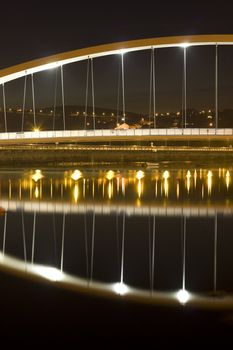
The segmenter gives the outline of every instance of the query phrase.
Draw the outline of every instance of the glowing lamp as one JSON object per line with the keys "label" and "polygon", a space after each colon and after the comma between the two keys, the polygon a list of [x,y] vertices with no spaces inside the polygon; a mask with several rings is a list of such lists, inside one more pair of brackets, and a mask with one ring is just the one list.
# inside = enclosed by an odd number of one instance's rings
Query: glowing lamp
{"label": "glowing lamp", "polygon": [[128,291],[128,287],[122,282],[119,283],[119,282],[114,285],[114,290],[117,294],[121,295],[125,295]]}

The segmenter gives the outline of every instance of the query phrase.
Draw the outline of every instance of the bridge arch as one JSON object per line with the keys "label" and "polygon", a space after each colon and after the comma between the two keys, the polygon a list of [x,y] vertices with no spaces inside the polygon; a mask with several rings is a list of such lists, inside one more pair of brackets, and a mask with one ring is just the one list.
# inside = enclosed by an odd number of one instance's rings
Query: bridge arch
{"label": "bridge arch", "polygon": [[27,75],[39,72],[71,63],[84,60],[91,58],[101,57],[111,55],[154,48],[181,47],[207,45],[233,45],[233,34],[217,34],[215,35],[205,35],[183,36],[162,37],[156,38],[142,39],[120,42],[89,47],[66,52],[61,53],[46,57],[33,60],[16,65],[0,70],[0,85]]}

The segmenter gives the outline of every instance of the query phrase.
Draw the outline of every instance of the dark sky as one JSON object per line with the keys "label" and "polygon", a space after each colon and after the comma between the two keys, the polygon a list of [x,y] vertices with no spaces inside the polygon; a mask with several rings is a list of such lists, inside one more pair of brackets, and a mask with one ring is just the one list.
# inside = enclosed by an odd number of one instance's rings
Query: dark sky
{"label": "dark sky", "polygon": [[[45,4],[33,2],[27,5],[23,2],[19,2],[15,5],[1,5],[1,46],[0,67],[2,68],[28,60],[82,47],[104,43],[149,37],[180,35],[216,33],[233,33],[233,19],[230,2],[224,1],[220,3],[188,1],[184,4],[178,1],[154,1],[152,5],[137,5],[133,2],[126,1],[122,4],[110,1],[107,5],[102,2],[86,2],[85,6],[81,1],[72,2],[66,1],[62,6],[57,2],[49,2]],[[189,106],[198,108],[213,107],[214,96],[212,92],[213,88],[214,51],[210,48],[192,49],[194,60],[188,55],[188,63],[193,60],[193,65],[188,65],[188,92]],[[182,53],[178,48],[158,53],[157,62],[158,82],[157,86],[158,102],[158,110],[180,109],[182,74]],[[136,54],[135,59],[136,65],[131,55],[125,59],[126,81],[126,108],[141,112],[148,110],[149,54],[144,51],[144,55]],[[108,96],[112,83],[112,90],[116,90],[117,63],[113,70],[110,62],[96,62],[95,72],[96,96],[96,105],[102,106],[107,100],[106,107],[114,107],[116,98]],[[231,107],[231,96],[233,92],[233,68],[225,69],[225,60],[233,63],[233,48],[223,48],[220,53],[222,60],[219,64],[222,75],[220,81],[221,93],[224,98],[219,107]],[[67,103],[83,104],[85,86],[85,67],[77,68],[78,82],[69,82],[69,77],[76,75],[67,66],[66,82],[73,87],[77,86],[77,94],[66,91]],[[112,72],[112,81],[101,85],[97,78],[101,79],[104,63],[108,70]],[[44,104],[51,104],[48,95],[43,88],[45,100]],[[20,104],[14,97],[8,97],[9,103]],[[41,98],[37,92],[37,100]]]}

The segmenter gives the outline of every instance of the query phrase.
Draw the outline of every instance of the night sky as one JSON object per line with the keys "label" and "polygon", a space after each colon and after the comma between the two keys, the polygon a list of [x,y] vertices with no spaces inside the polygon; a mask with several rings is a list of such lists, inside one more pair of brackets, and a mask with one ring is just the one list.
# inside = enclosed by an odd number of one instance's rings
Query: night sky
{"label": "night sky", "polygon": [[[2,5],[1,27],[3,32],[1,36],[1,48],[0,67],[2,68],[36,58],[42,57],[61,52],[99,44],[142,38],[163,36],[201,34],[233,34],[232,13],[230,9],[230,2],[222,2],[221,9],[211,2],[206,1],[200,5],[198,2],[190,1],[185,5],[180,2],[154,2],[154,5],[138,5],[126,1],[123,5],[97,3],[84,5],[78,1],[74,4],[66,1],[64,5],[50,1],[45,5],[25,4],[21,2],[13,7],[8,5]],[[187,106],[191,108],[214,108],[214,47],[203,47],[201,48],[189,48],[187,56]],[[156,54],[156,106],[158,112],[181,110],[182,88],[182,48],[158,50]],[[149,97],[150,51],[146,51],[125,55],[126,110],[142,113],[148,113]],[[96,107],[116,108],[117,93],[118,65],[117,57],[101,58],[95,61],[95,93]],[[232,98],[233,90],[233,47],[220,47],[219,52],[219,108],[233,108]],[[85,88],[86,66],[84,62],[74,65],[65,67],[66,99],[66,104],[85,105]],[[37,107],[52,105],[53,97],[54,72],[39,73],[35,78],[36,100]],[[7,104],[15,106],[22,104],[23,79],[18,81],[6,85]],[[27,98],[28,106],[32,103],[29,91]]]}

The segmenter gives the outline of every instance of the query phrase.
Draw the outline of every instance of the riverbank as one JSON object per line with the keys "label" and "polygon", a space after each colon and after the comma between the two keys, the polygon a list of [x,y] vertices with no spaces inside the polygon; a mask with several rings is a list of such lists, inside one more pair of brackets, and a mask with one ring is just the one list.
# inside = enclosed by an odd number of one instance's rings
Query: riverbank
{"label": "riverbank", "polygon": [[115,163],[119,164],[142,163],[147,166],[157,162],[168,161],[194,161],[206,161],[215,162],[219,160],[232,163],[233,159],[233,147],[200,147],[162,146],[158,147],[152,146],[134,146],[88,145],[25,145],[23,146],[8,146],[0,147],[0,166],[12,166],[31,165],[35,166],[40,165],[49,165],[53,166],[65,164],[75,165],[84,163],[93,164],[102,164]]}

